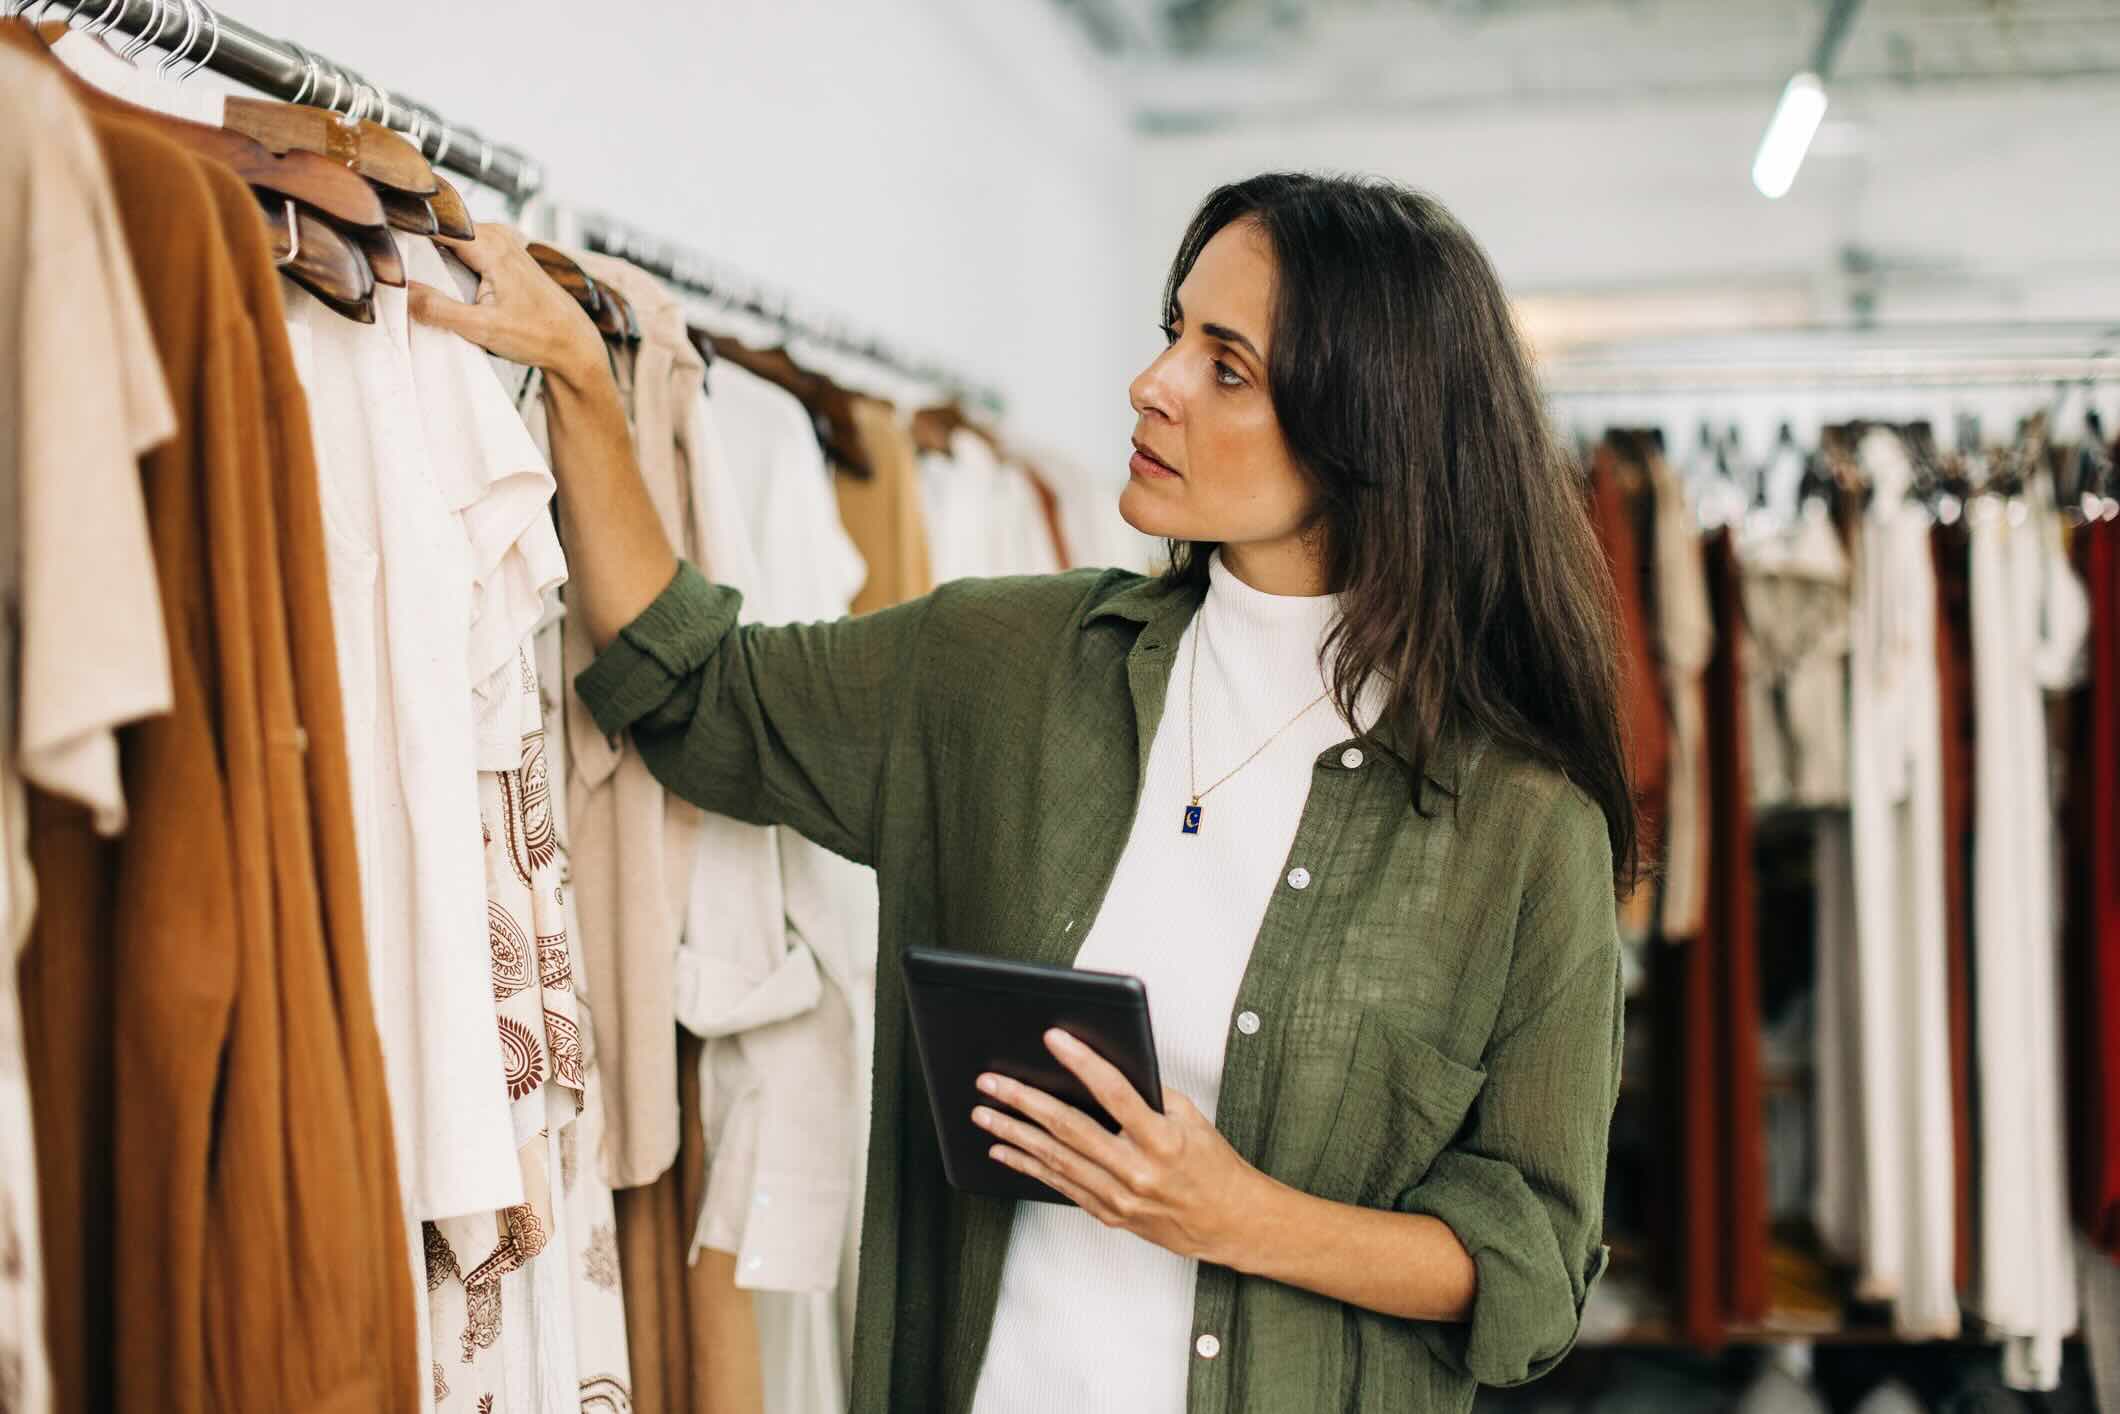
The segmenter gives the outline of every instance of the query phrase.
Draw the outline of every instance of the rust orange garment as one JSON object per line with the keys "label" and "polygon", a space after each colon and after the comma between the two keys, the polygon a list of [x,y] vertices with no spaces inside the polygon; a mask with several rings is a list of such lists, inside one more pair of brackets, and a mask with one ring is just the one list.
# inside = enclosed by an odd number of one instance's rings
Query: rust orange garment
{"label": "rust orange garment", "polygon": [[[365,985],[357,905],[346,881],[316,859],[349,836],[336,682],[326,600],[289,604],[288,591],[322,565],[312,470],[302,512],[305,430],[300,403],[282,403],[260,343],[283,346],[275,284],[252,199],[240,183],[97,100],[88,99],[178,416],[179,434],[141,468],[172,665],[172,713],[121,733],[120,750],[132,825],[122,840],[96,840],[83,813],[45,796],[33,800],[32,854],[44,903],[21,971],[50,1277],[49,1323],[60,1409],[396,1411],[413,1407],[409,1274],[398,1220],[381,1221],[374,1182],[395,1199]],[[41,56],[22,26],[8,25],[0,41]]]}
{"label": "rust orange garment", "polygon": [[835,484],[842,521],[868,566],[868,578],[852,604],[853,613],[864,614],[917,597],[933,588],[916,453],[910,432],[890,404],[862,396],[852,400],[852,420],[871,472],[866,478],[835,471]]}
{"label": "rust orange garment", "polygon": [[733,1254],[706,1248],[689,1267],[687,1261],[695,1220],[707,1192],[707,1157],[701,1116],[699,1070],[705,1042],[681,1029],[676,1033],[681,1146],[675,1164],[653,1184],[613,1192],[635,1409],[663,1414],[760,1414],[763,1385],[758,1329],[750,1291],[736,1287]]}
{"label": "rust orange garment", "polygon": [[1665,709],[1659,686],[1659,661],[1651,628],[1651,608],[1645,600],[1644,557],[1637,528],[1637,516],[1621,480],[1621,459],[1610,443],[1602,443],[1593,457],[1590,480],[1592,521],[1609,566],[1616,589],[1621,650],[1621,724],[1628,765],[1641,814],[1645,857],[1656,857],[1668,781],[1669,749]]}
{"label": "rust orange garment", "polygon": [[[278,932],[285,1081],[282,1124],[264,1126],[260,1138],[284,1146],[291,1296],[287,1398],[298,1408],[367,1390],[362,1409],[413,1411],[419,1405],[414,1312],[386,1086],[365,948],[345,734],[316,465],[305,399],[288,341],[279,281],[249,189],[232,171],[201,163],[220,211],[257,340],[263,396],[264,463],[250,527],[263,648],[260,658]],[[241,1329],[221,1332],[239,1355],[250,1337]],[[248,1223],[239,1191],[228,1200],[233,1222]]]}

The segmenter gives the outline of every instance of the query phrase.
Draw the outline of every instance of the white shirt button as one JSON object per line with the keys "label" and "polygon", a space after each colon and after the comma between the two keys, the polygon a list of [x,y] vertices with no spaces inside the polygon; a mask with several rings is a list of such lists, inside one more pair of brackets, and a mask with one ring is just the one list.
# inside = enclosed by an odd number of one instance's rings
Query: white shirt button
{"label": "white shirt button", "polygon": [[754,1200],[755,1206],[760,1208],[764,1208],[770,1205],[770,1194],[762,1191],[757,1193]]}
{"label": "white shirt button", "polygon": [[1312,876],[1307,869],[1299,866],[1290,871],[1287,877],[1287,883],[1292,889],[1301,890],[1307,888],[1311,882]]}
{"label": "white shirt button", "polygon": [[1219,1340],[1215,1335],[1210,1333],[1200,1335],[1197,1340],[1195,1346],[1196,1351],[1201,1358],[1210,1360],[1217,1357],[1221,1348]]}
{"label": "white shirt button", "polygon": [[762,1268],[763,1264],[762,1258],[756,1257],[752,1257],[745,1263],[747,1270],[756,1271]]}
{"label": "white shirt button", "polygon": [[1254,1011],[1247,1010],[1240,1013],[1236,1019],[1237,1029],[1246,1036],[1254,1035],[1259,1031],[1261,1023],[1258,1015]]}
{"label": "white shirt button", "polygon": [[1340,760],[1343,767],[1350,770],[1358,769],[1362,766],[1364,759],[1363,753],[1359,749],[1350,747],[1342,753]]}

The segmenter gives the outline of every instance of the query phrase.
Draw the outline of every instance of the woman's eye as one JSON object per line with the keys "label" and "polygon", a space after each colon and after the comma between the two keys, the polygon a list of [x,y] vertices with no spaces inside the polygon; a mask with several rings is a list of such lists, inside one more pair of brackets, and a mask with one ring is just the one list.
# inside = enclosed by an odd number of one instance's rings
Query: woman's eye
{"label": "woman's eye", "polygon": [[1225,361],[1219,359],[1214,362],[1217,383],[1225,387],[1244,387],[1244,379]]}

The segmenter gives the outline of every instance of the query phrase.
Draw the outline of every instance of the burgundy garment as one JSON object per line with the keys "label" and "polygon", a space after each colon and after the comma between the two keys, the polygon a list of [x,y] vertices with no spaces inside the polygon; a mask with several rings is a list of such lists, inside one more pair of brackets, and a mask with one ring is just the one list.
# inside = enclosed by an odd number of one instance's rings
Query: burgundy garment
{"label": "burgundy garment", "polygon": [[1761,1001],[1749,770],[1743,729],[1742,606],[1737,559],[1728,531],[1718,531],[1704,544],[1705,566],[1717,643],[1702,682],[1707,730],[1704,786],[1711,825],[1706,899],[1700,936],[1690,947],[1657,949],[1653,961],[1660,1043],[1659,1094],[1679,1136],[1679,1161],[1667,1178],[1663,1266],[1674,1296],[1680,1333],[1688,1343],[1711,1350],[1725,1342],[1728,1326],[1762,1324],[1769,1304],[1769,1213],[1761,1059]]}
{"label": "burgundy garment", "polygon": [[2065,962],[2070,980],[2072,1152],[2077,1220],[2091,1240],[2120,1261],[2120,522],[2107,521],[2078,528],[2074,550],[2091,606],[2088,682],[2077,698],[2072,758],[2081,768],[2069,771],[2069,819],[2064,838],[2070,869],[2069,906],[2065,913]]}
{"label": "burgundy garment", "polygon": [[1971,870],[1974,842],[1976,716],[1972,671],[1970,541],[1963,523],[1932,528],[1931,547],[1937,586],[1937,643],[1942,762],[1947,1004],[1951,1079],[1954,1174],[1954,1281],[1961,1294],[1970,1288],[1975,1198],[1971,1021]]}
{"label": "burgundy garment", "polygon": [[1743,612],[1738,561],[1729,532],[1721,530],[1706,543],[1706,566],[1717,643],[1703,679],[1708,706],[1708,751],[1711,800],[1710,881],[1702,946],[1688,951],[1709,955],[1716,976],[1711,1005],[1696,1014],[1703,1024],[1715,1027],[1718,1136],[1725,1169],[1721,1212],[1724,1259],[1721,1295],[1728,1320],[1749,1324],[1761,1323],[1767,1313],[1769,1220],[1761,1066],[1761,1007],[1749,770],[1744,732]]}

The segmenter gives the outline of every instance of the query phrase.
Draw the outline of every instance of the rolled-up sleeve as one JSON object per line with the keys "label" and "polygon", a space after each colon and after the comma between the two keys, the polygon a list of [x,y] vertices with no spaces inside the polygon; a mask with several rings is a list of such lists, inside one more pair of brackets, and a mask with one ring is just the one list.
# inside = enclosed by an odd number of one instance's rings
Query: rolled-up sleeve
{"label": "rolled-up sleeve", "polygon": [[1603,1272],[1602,1211],[1610,1127],[1620,1081],[1623,999],[1610,852],[1602,813],[1570,787],[1531,844],[1514,958],[1493,1038],[1482,1060],[1488,1077],[1463,1132],[1396,1205],[1399,1210],[1433,1216],[1449,1226],[1474,1260],[1478,1286],[1468,1322],[1415,1324],[1419,1338],[1446,1364],[1489,1386],[1519,1385],[1549,1372],[1573,1349],[1587,1295]]}
{"label": "rolled-up sleeve", "polygon": [[930,600],[922,599],[850,620],[773,627],[738,624],[741,594],[710,583],[689,563],[681,563],[670,584],[574,681],[599,729],[613,738],[629,731],[647,766],[668,790],[702,808],[756,824],[787,824],[828,849],[861,863],[874,863],[878,799],[892,726],[917,672],[918,640]]}

